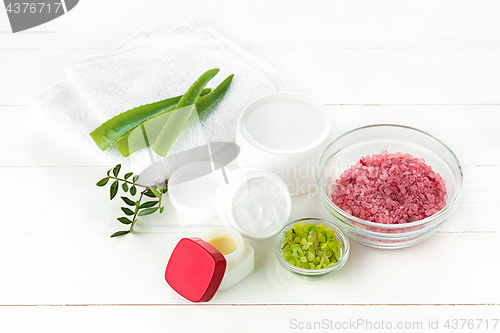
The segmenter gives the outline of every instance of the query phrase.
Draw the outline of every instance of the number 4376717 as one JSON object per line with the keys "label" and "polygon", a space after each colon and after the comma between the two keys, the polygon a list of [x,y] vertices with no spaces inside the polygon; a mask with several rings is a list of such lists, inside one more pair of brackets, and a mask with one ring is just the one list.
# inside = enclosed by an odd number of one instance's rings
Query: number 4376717
{"label": "number 4376717", "polygon": [[45,12],[48,13],[58,13],[59,10],[62,10],[61,6],[63,5],[59,2],[60,3],[30,3],[20,2],[18,3],[9,3],[6,9],[8,13],[13,13],[17,14],[22,13],[30,13],[32,14]]}
{"label": "number 4376717", "polygon": [[500,319],[489,319],[491,320],[485,319],[447,319],[444,325],[445,329],[450,329],[454,330],[459,329],[463,330],[466,329],[478,329],[488,330],[490,329],[495,330]]}

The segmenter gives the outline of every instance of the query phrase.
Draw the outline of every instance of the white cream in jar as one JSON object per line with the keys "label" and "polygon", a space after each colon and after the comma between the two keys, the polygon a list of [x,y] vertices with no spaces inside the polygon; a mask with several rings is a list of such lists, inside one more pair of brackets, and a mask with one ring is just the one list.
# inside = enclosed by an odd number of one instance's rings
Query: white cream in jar
{"label": "white cream in jar", "polygon": [[258,239],[263,239],[274,235],[287,223],[291,213],[291,200],[290,193],[285,183],[277,176],[271,172],[254,168],[242,168],[234,171],[229,174],[229,184],[223,184],[218,188],[216,198],[217,210],[220,217],[225,224],[234,228],[246,237]]}

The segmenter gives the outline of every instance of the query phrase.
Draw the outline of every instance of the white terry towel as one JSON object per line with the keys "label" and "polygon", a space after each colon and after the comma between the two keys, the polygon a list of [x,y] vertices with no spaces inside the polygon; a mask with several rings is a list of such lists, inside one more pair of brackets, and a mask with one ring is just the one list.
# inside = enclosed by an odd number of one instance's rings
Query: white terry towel
{"label": "white terry towel", "polygon": [[[208,69],[217,68],[222,69],[208,86],[214,88],[230,74],[235,74],[230,88],[222,100],[202,122],[204,137],[199,135],[201,129],[194,126],[187,131],[183,131],[170,150],[169,156],[209,142],[233,142],[237,118],[244,107],[257,98],[274,92],[287,90],[285,83],[277,71],[264,62],[250,54],[217,33],[213,29],[201,27],[197,22],[190,22],[171,31],[156,35],[149,30],[143,30],[121,45],[118,50],[102,55],[81,60],[68,64],[65,69],[69,80],[50,89],[39,97],[32,105],[37,109],[46,112],[74,134],[80,137],[96,151],[101,151],[90,138],[89,133],[103,122],[120,113],[137,106],[183,94],[196,79]],[[126,158],[121,157],[116,149],[108,149],[103,155],[137,173],[151,165],[151,161],[146,150],[139,151]],[[164,178],[168,177],[175,164],[173,160],[163,159],[155,154],[154,158],[169,166],[165,171]]]}
{"label": "white terry towel", "polygon": [[[45,91],[33,101],[31,107],[47,115],[56,123],[68,131],[71,135],[75,136],[82,141],[85,146],[98,155],[107,163],[124,163],[127,165],[133,165],[134,161],[129,159],[128,162],[124,159],[116,148],[104,152],[97,148],[89,133],[99,126],[102,122],[93,110],[81,95],[68,80],[65,80],[51,87]],[[144,28],[120,44],[115,50],[119,50],[128,47],[135,46],[143,42],[147,38],[157,34],[150,29]]]}

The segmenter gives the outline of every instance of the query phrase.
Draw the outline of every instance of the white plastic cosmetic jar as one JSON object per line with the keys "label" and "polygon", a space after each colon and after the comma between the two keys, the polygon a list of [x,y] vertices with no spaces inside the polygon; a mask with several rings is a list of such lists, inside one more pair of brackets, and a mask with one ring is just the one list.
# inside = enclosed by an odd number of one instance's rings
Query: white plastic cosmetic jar
{"label": "white plastic cosmetic jar", "polygon": [[241,114],[237,124],[235,142],[241,149],[238,158],[238,166],[252,166],[270,171],[281,177],[289,188],[291,195],[297,195],[307,193],[315,189],[315,170],[321,154],[332,138],[332,120],[325,106],[313,98],[299,94],[286,92],[268,95],[256,100],[247,106]]}
{"label": "white plastic cosmetic jar", "polygon": [[226,262],[226,269],[221,283],[218,290],[223,290],[229,288],[242,280],[252,272],[254,268],[254,248],[234,229],[226,227],[215,227],[205,230],[200,236],[201,239],[209,243],[216,238],[225,237],[230,239],[236,243],[236,249],[231,253],[224,255]]}

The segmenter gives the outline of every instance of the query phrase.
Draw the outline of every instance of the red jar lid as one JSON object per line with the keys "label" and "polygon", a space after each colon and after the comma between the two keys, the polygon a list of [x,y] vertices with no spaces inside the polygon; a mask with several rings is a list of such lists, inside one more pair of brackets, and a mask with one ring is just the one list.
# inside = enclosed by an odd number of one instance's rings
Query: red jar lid
{"label": "red jar lid", "polygon": [[165,273],[165,278],[168,284],[180,295],[193,302],[206,302],[210,300],[217,291],[225,272],[226,266],[226,261],[223,255],[213,246],[199,238],[184,238],[179,241],[172,254],[167,265]]}

